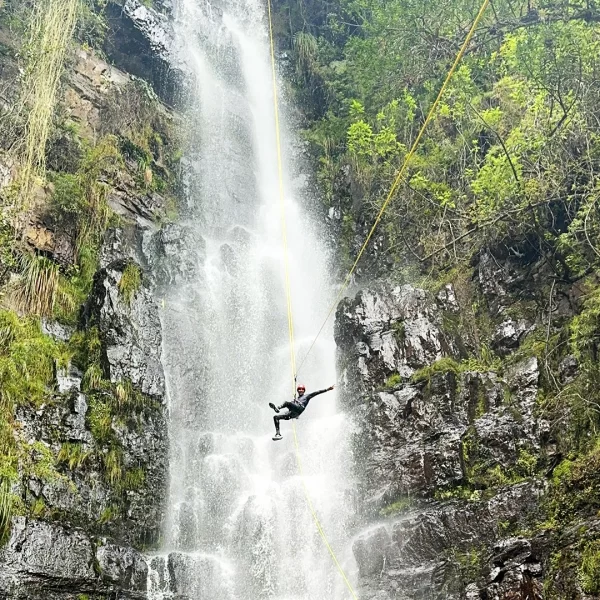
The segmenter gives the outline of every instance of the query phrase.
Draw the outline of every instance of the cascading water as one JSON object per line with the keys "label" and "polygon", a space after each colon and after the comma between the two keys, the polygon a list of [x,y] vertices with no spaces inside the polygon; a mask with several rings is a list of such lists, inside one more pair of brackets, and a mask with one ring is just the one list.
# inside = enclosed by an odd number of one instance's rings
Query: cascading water
{"label": "cascading water", "polygon": [[[151,558],[149,585],[151,598],[184,597],[213,600],[252,600],[277,596],[283,600],[346,599],[348,593],[315,527],[298,474],[290,422],[282,422],[283,441],[275,443],[270,401],[279,404],[292,396],[272,92],[264,5],[258,0],[227,0],[215,7],[204,0],[176,0],[175,21],[182,57],[196,77],[187,119],[188,205],[184,220],[170,233],[178,238],[179,250],[170,259],[175,283],[164,290],[163,331],[163,360],[167,377],[170,415],[171,459],[170,501],[162,554]],[[346,527],[351,511],[344,474],[349,471],[344,415],[336,412],[335,391],[315,398],[297,425],[307,489],[340,562],[352,573],[353,568]],[[292,292],[298,355],[302,359],[331,301],[325,255],[312,226],[293,198],[286,199]],[[326,387],[335,381],[334,345],[331,328],[323,333],[299,375],[309,390]],[[285,181],[288,194],[301,195],[299,183]]]}

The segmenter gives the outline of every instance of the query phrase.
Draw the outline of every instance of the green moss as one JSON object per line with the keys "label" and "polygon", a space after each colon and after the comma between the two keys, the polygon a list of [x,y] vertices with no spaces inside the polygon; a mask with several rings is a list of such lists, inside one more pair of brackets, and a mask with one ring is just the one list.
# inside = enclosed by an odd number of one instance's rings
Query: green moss
{"label": "green moss", "polygon": [[515,467],[516,474],[524,477],[528,477],[532,476],[536,473],[539,457],[531,453],[525,449],[520,449],[518,458]]}
{"label": "green moss", "polygon": [[595,540],[587,543],[584,548],[582,553],[580,566],[578,570],[579,581],[584,592],[588,594],[596,594],[600,593],[600,540]]}
{"label": "green moss", "polygon": [[31,507],[31,515],[35,518],[39,518],[43,517],[46,513],[47,509],[45,502],[42,498],[37,498]]}
{"label": "green moss", "polygon": [[452,358],[446,357],[440,359],[431,365],[425,367],[415,372],[412,376],[412,381],[416,383],[417,382],[426,381],[430,380],[433,375],[437,373],[453,373],[458,374],[461,369],[461,365],[455,360]]}
{"label": "green moss", "polygon": [[484,558],[486,550],[485,545],[478,548],[477,547],[466,550],[461,550],[453,549],[448,553],[450,559],[456,566],[459,578],[463,585],[470,583],[478,579],[481,573],[484,563]]}
{"label": "green moss", "polygon": [[400,498],[391,504],[384,507],[379,511],[381,516],[391,516],[400,514],[406,511],[412,507],[414,503],[414,499],[409,496]]}
{"label": "green moss", "polygon": [[73,334],[69,341],[69,347],[73,356],[73,362],[80,370],[84,371],[92,364],[99,364],[101,360],[102,344],[98,328],[95,326],[87,329],[78,331]]}
{"label": "green moss", "polygon": [[75,34],[78,41],[85,47],[92,48],[98,52],[102,51],[108,29],[108,24],[104,15],[104,11],[107,3],[106,0],[82,0],[80,7],[80,11]]}
{"label": "green moss", "polygon": [[110,440],[113,434],[112,429],[112,413],[111,408],[107,401],[95,397],[90,399],[90,405],[87,417],[92,435],[97,442],[102,444]]}
{"label": "green moss", "polygon": [[33,318],[20,318],[12,311],[0,310],[0,398],[6,414],[15,403],[23,403],[40,404],[45,398],[54,379],[55,363],[62,367],[67,365],[70,358],[70,353],[66,345],[56,341],[42,333],[39,321]]}
{"label": "green moss", "polygon": [[140,267],[133,262],[128,263],[123,272],[118,285],[119,292],[124,301],[129,305],[141,287],[141,278],[142,276]]}
{"label": "green moss", "polygon": [[119,518],[121,512],[119,506],[115,505],[110,505],[101,512],[99,519],[99,524],[105,524],[115,520]]}
{"label": "green moss", "polygon": [[144,469],[140,467],[136,467],[138,468],[128,469],[123,476],[121,483],[119,487],[124,491],[138,490],[144,487],[146,479],[146,473]]}
{"label": "green moss", "polygon": [[120,482],[123,476],[123,469],[122,460],[123,458],[121,449],[112,447],[103,457],[104,471],[107,481],[114,486]]}
{"label": "green moss", "polygon": [[576,463],[570,460],[565,459],[553,470],[552,475],[552,482],[556,485],[560,485],[563,481],[567,481],[571,479],[573,475],[573,469]]}
{"label": "green moss", "polygon": [[385,388],[389,389],[394,388],[402,383],[403,379],[401,375],[397,373],[395,373],[386,379],[385,384]]}
{"label": "green moss", "polygon": [[456,486],[443,489],[437,489],[434,494],[434,498],[437,500],[453,500],[457,499],[464,500],[471,502],[476,502],[481,500],[483,496],[481,489],[475,489],[468,484],[466,485]]}

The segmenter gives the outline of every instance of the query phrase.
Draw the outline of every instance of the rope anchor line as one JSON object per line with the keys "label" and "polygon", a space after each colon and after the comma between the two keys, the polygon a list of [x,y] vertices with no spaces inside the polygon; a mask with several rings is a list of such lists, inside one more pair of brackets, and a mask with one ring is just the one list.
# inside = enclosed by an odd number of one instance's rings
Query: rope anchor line
{"label": "rope anchor line", "polygon": [[[332,305],[302,361],[297,370],[296,365],[292,303],[285,208],[285,201],[282,166],[279,116],[272,17],[271,0],[267,0],[273,95],[279,190],[285,277],[285,286],[292,381],[294,396],[297,374],[303,365],[349,284],[352,276],[382,217],[404,176],[409,163],[415,152],[428,125],[433,117],[454,73],[464,54],[473,35],[491,0],[484,0],[435,100],[430,109],[387,195],[365,240]],[[292,422],[298,471],[302,482],[307,505],[313,518],[316,528],[353,599],[359,600],[325,533],[311,500],[304,476],[298,439],[295,424]]]}
{"label": "rope anchor line", "polygon": [[[290,348],[291,374],[294,396],[296,392],[295,386],[297,372],[296,365],[292,303],[290,280],[285,210],[285,202],[281,153],[280,130],[276,77],[275,58],[271,8],[271,0],[267,0],[269,28],[271,66],[273,85],[273,93],[277,158],[279,185],[279,200],[281,216],[282,235],[284,259],[286,301],[288,317],[288,329]],[[311,500],[309,492],[304,478],[300,451],[296,429],[293,422],[296,460],[307,504],[318,532],[322,539],[334,563],[354,600],[359,600],[332,547],[328,540]]]}
{"label": "rope anchor line", "polygon": [[373,235],[388,205],[393,198],[404,176],[410,161],[414,154],[428,125],[432,119],[443,96],[474,34],[476,29],[484,14],[491,0],[484,0],[476,17],[444,81],[442,86],[423,123],[409,151],[406,155],[402,165],[393,183],[359,252],[314,339],[299,366],[297,371],[300,371],[325,326],[350,283],[357,266]]}

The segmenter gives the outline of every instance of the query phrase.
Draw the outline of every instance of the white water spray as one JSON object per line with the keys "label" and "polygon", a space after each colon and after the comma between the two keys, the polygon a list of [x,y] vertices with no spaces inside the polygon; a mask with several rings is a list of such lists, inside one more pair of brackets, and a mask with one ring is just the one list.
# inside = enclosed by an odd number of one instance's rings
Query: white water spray
{"label": "white water spray", "polygon": [[[165,293],[163,359],[166,371],[170,411],[171,465],[170,497],[163,552],[150,560],[149,590],[152,598],[181,597],[216,600],[254,600],[276,596],[282,600],[347,599],[348,593],[314,525],[297,470],[291,423],[282,421],[283,441],[272,442],[274,427],[268,402],[279,404],[291,397],[291,386],[272,90],[264,5],[258,0],[230,0],[213,7],[204,0],[178,0],[175,15],[180,52],[197,79],[188,116],[189,154],[188,209],[180,230],[187,240],[181,256],[173,257],[183,274]],[[343,415],[337,412],[335,391],[316,397],[297,424],[307,489],[339,560],[354,576],[347,525],[352,507],[345,496],[349,486],[344,476],[349,470],[346,426]],[[285,181],[290,269],[298,356],[303,357],[332,300],[324,252],[313,227],[301,208],[303,193]],[[299,376],[309,391],[326,387],[335,381],[334,344],[331,323],[312,351]]]}

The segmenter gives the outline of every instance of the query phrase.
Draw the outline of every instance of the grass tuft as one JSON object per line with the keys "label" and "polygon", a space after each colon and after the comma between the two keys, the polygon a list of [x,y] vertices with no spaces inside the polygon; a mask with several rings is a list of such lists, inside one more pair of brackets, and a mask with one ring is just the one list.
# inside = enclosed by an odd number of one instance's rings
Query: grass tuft
{"label": "grass tuft", "polygon": [[130,305],[141,285],[141,269],[134,263],[128,263],[123,272],[118,285],[119,292],[121,296],[128,305]]}

